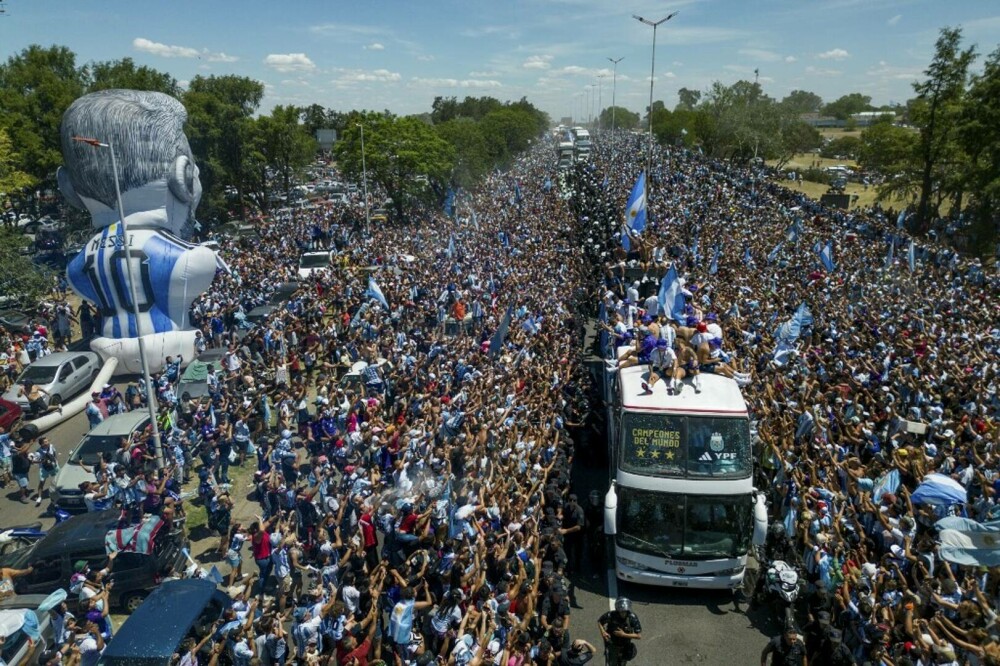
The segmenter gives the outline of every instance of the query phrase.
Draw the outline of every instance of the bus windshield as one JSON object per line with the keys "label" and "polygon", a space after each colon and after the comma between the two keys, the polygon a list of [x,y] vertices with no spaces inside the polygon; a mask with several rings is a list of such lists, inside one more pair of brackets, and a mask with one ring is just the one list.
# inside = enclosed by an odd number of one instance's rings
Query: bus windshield
{"label": "bus windshield", "polygon": [[712,496],[675,494],[618,487],[617,543],[620,547],[640,553],[672,559],[708,560],[740,557],[748,552],[753,530],[752,503],[748,495]]}
{"label": "bus windshield", "polygon": [[749,421],[746,417],[729,417],[655,414],[626,412],[623,416],[619,464],[622,471],[651,476],[664,476],[718,478],[747,478],[752,472]]}

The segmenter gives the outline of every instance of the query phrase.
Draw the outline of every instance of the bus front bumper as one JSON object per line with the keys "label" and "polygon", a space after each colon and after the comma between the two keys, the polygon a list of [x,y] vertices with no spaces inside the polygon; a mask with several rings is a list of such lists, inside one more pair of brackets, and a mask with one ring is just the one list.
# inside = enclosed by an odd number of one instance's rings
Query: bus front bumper
{"label": "bus front bumper", "polygon": [[642,570],[625,565],[619,562],[616,569],[617,577],[621,580],[635,583],[665,587],[704,589],[731,590],[741,587],[745,571],[742,567],[735,573],[720,575],[707,574],[703,575],[686,575],[662,572],[648,569]]}

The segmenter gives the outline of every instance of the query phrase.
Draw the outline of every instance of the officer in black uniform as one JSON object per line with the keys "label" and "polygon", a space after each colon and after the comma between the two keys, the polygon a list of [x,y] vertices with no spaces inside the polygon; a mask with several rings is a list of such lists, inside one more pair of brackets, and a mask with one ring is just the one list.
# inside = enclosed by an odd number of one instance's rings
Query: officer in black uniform
{"label": "officer in black uniform", "polygon": [[607,666],[623,666],[636,657],[637,649],[633,641],[641,639],[641,625],[638,618],[631,610],[631,603],[627,598],[619,597],[615,602],[615,610],[606,612],[599,618],[598,623],[601,634],[605,644],[606,662]]}

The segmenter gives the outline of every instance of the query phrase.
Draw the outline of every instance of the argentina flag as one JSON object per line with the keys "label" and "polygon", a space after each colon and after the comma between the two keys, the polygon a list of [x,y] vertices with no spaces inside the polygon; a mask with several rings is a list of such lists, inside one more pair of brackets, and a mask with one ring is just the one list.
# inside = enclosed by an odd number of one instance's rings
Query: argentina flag
{"label": "argentina flag", "polygon": [[375,300],[388,310],[389,307],[387,301],[382,291],[372,277],[369,277],[367,289],[365,293],[367,297]]}
{"label": "argentina flag", "polygon": [[646,209],[647,205],[646,196],[646,177],[644,172],[641,173],[634,186],[629,197],[626,209],[626,225],[629,230],[634,233],[639,233],[646,227]]}

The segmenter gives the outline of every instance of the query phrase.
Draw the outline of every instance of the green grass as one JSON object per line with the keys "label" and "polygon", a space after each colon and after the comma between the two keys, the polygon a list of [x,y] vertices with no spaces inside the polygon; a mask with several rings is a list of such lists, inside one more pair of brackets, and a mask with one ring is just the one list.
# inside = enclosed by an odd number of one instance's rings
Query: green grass
{"label": "green grass", "polygon": [[[818,201],[822,195],[828,191],[828,185],[804,180],[800,186],[797,182],[781,179],[776,182],[791,190],[804,193],[808,196]],[[845,193],[859,196],[851,208],[868,207],[877,202],[877,188],[869,186],[866,192],[862,184],[849,183],[845,189]],[[891,198],[880,202],[884,208],[892,207],[897,209],[910,203],[906,200]]]}

